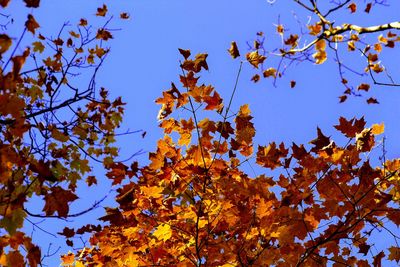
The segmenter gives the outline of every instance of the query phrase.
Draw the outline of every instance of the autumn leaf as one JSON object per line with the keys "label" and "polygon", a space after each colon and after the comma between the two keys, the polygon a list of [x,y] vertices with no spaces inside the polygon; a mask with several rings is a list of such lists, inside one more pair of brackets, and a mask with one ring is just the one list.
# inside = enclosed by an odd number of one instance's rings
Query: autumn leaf
{"label": "autumn leaf", "polygon": [[240,55],[236,42],[231,42],[231,45],[229,49],[228,50],[229,53],[234,59],[240,56]]}
{"label": "autumn leaf", "polygon": [[59,186],[56,186],[50,189],[50,193],[47,193],[44,198],[45,204],[43,210],[47,216],[53,215],[56,211],[57,212],[59,217],[66,218],[68,214],[69,210],[70,203],[78,198],[74,193],[69,190],[64,189]]}
{"label": "autumn leaf", "polygon": [[42,43],[42,42],[37,41],[32,43],[33,47],[33,51],[36,52],[42,53],[43,52],[45,48],[43,44]]}
{"label": "autumn leaf", "polygon": [[317,129],[317,138],[309,142],[311,144],[315,146],[311,149],[311,151],[316,152],[317,152],[330,144],[330,139],[324,135],[319,127]]}
{"label": "autumn leaf", "polygon": [[399,263],[400,259],[400,247],[395,247],[393,246],[389,248],[389,254],[388,259],[392,261],[396,261],[396,263]]}
{"label": "autumn leaf", "polygon": [[275,68],[269,68],[263,72],[263,75],[265,78],[269,77],[273,76],[272,77],[276,78],[276,72],[277,72]]}
{"label": "autumn leaf", "polygon": [[96,16],[102,16],[102,17],[106,16],[108,10],[106,5],[104,3],[102,7],[98,7],[97,10]]}
{"label": "autumn leaf", "polygon": [[179,48],[180,49],[178,49],[180,53],[185,59],[185,60],[189,58],[191,54],[190,50],[187,50]]}
{"label": "autumn leaf", "polygon": [[383,133],[384,131],[384,123],[380,123],[382,124],[374,124],[371,126],[371,130],[372,134],[377,135],[379,135]]}
{"label": "autumn leaf", "polygon": [[25,26],[27,30],[34,34],[35,34],[36,29],[40,27],[40,26],[37,22],[33,16],[34,15],[29,14],[28,17],[27,21],[25,22]]}
{"label": "autumn leaf", "polygon": [[159,240],[166,241],[171,238],[172,234],[172,230],[170,226],[167,224],[162,224],[157,227],[158,228],[154,231],[153,235]]}
{"label": "autumn leaf", "polygon": [[354,118],[350,120],[345,119],[344,117],[340,117],[339,120],[339,125],[337,125],[333,126],[347,137],[352,138],[356,136],[356,134],[361,132],[364,128],[366,123],[363,117],[360,119],[356,119]]}
{"label": "autumn leaf", "polygon": [[8,35],[4,34],[0,34],[0,55],[7,51],[10,47],[12,44],[12,40]]}
{"label": "autumn leaf", "polygon": [[379,104],[379,103],[376,98],[371,97],[369,98],[365,101],[369,104]]}
{"label": "autumn leaf", "polygon": [[203,98],[205,103],[208,105],[205,108],[205,110],[219,110],[221,109],[223,105],[222,103],[222,99],[219,94],[215,91],[214,92],[213,96],[206,96]]}
{"label": "autumn leaf", "polygon": [[24,1],[26,5],[26,7],[29,7],[38,8],[40,4],[40,0],[24,0]]}
{"label": "autumn leaf", "polygon": [[355,3],[351,3],[348,7],[350,9],[351,13],[355,13],[357,9],[357,5]]}
{"label": "autumn leaf", "polygon": [[251,79],[251,81],[253,81],[255,83],[259,81],[260,79],[260,75],[259,74],[255,74]]}
{"label": "autumn leaf", "polygon": [[250,52],[246,54],[246,58],[248,62],[256,68],[260,67],[259,66],[259,64],[262,64],[266,58],[265,56],[259,54],[257,49],[256,51]]}
{"label": "autumn leaf", "polygon": [[130,15],[128,13],[124,12],[122,13],[120,13],[120,17],[121,19],[125,19],[125,20],[130,18]]}

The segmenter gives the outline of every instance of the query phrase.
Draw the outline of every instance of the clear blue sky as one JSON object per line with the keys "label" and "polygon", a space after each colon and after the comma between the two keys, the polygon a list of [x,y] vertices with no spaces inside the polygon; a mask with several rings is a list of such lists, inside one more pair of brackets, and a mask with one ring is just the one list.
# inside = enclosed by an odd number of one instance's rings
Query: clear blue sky
{"label": "clear blue sky", "polygon": [[[232,60],[226,51],[233,40],[237,41],[242,54],[246,53],[246,42],[254,40],[256,32],[261,31],[266,32],[266,42],[275,42],[280,39],[274,30],[279,18],[290,29],[296,30],[297,25],[292,12],[295,12],[302,22],[306,23],[308,19],[299,7],[289,1],[279,0],[272,6],[264,0],[243,1],[235,0],[202,1],[166,0],[147,0],[129,1],[104,1],[108,6],[111,14],[117,15],[123,11],[131,14],[131,19],[127,21],[113,20],[111,28],[122,28],[113,34],[115,38],[111,43],[111,54],[108,58],[98,77],[98,83],[109,89],[113,96],[121,95],[127,104],[123,130],[143,130],[148,133],[143,140],[139,134],[126,136],[120,139],[122,158],[126,157],[140,149],[152,151],[161,135],[156,118],[159,108],[154,102],[164,89],[168,89],[171,81],[178,82],[180,56],[177,48],[191,49],[193,53],[207,52],[210,71],[202,76],[203,83],[212,83],[225,99],[231,94],[239,64],[238,60]],[[238,93],[234,99],[233,110],[248,102],[252,111],[257,132],[256,141],[263,144],[273,141],[306,143],[316,136],[316,127],[319,126],[325,134],[335,137],[337,133],[332,126],[337,124],[339,116],[351,117],[365,115],[368,125],[384,122],[386,127],[388,157],[400,157],[400,125],[399,121],[400,107],[400,88],[381,88],[372,86],[372,95],[378,98],[380,105],[367,105],[364,99],[352,98],[344,104],[338,104],[338,97],[343,90],[334,61],[329,61],[320,67],[309,63],[291,67],[284,78],[279,80],[275,88],[269,80],[262,80],[257,84],[253,84],[250,79],[255,70],[249,65],[245,63],[238,87]],[[93,20],[97,8],[103,1],[57,0],[43,0],[39,9],[31,10],[41,26],[40,32],[56,35],[63,22],[69,21],[74,25],[82,16]],[[391,8],[377,7],[374,17],[366,18],[361,11],[360,15],[349,18],[354,22],[360,22],[364,25],[393,21],[398,19],[399,1],[389,1]],[[21,7],[20,1],[14,0],[8,10],[15,19],[15,37],[19,36],[20,26],[25,20],[27,10]],[[92,202],[80,204],[85,207],[108,192],[109,186],[105,181],[99,188],[81,191],[82,200],[91,198]],[[394,49],[387,54],[387,64],[394,78],[400,77],[398,68],[399,50]],[[47,243],[55,243],[55,247],[64,242],[37,231],[33,235],[45,248]],[[62,230],[64,223],[52,220],[39,225],[54,233]],[[98,217],[103,213],[101,208],[89,215],[68,223],[70,227]],[[343,58],[351,62],[360,61],[360,55],[355,53]],[[147,159],[147,153],[135,158],[144,163]],[[292,79],[298,82],[294,89],[290,89],[289,83]],[[338,24],[349,16],[343,15],[337,19]],[[103,176],[99,165],[96,169],[96,174]],[[58,259],[52,259],[49,264],[54,267]],[[62,251],[65,252],[69,249],[63,246]],[[112,204],[112,196],[107,203]],[[27,230],[32,228],[27,224]]]}

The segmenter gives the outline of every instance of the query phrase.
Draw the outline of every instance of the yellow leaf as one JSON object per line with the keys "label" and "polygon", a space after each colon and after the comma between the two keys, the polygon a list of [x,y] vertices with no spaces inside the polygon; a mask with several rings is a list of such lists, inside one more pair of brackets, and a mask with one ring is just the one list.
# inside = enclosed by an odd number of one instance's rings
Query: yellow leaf
{"label": "yellow leaf", "polygon": [[162,224],[158,226],[156,231],[152,234],[159,240],[161,240],[165,241],[171,238],[172,234],[172,232],[171,227],[167,224]]}
{"label": "yellow leaf", "polygon": [[158,198],[163,195],[162,194],[163,188],[155,186],[150,187],[146,187],[145,186],[141,187],[141,190],[145,196],[149,197]]}
{"label": "yellow leaf", "polygon": [[256,51],[255,51],[248,53],[247,52],[246,58],[248,62],[256,68],[258,68],[258,65],[263,63],[266,58],[265,56],[259,54],[257,49]]}
{"label": "yellow leaf", "polygon": [[374,135],[378,135],[383,133],[384,131],[384,123],[380,123],[382,124],[373,124],[372,127],[372,132]]}

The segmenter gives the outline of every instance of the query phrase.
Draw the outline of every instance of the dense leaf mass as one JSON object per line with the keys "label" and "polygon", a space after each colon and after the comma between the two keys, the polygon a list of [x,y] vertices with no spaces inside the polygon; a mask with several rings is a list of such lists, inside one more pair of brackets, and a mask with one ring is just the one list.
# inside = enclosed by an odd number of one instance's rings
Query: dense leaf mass
{"label": "dense leaf mass", "polygon": [[[92,247],[86,248],[76,254],[76,262],[91,266],[298,266],[324,266],[332,262],[345,266],[379,266],[384,254],[377,254],[373,257],[367,256],[375,238],[390,225],[399,226],[399,182],[398,171],[400,164],[398,160],[386,162],[385,168],[373,168],[363,154],[373,148],[376,136],[383,132],[383,125],[375,125],[366,129],[364,119],[347,119],[342,117],[335,127],[348,141],[343,145],[338,145],[318,128],[316,137],[308,146],[293,144],[288,147],[284,144],[259,145],[255,156],[253,151],[255,130],[249,106],[243,105],[232,119],[212,120],[211,115],[199,121],[200,113],[197,104],[209,114],[208,97],[216,93],[213,87],[198,83],[200,68],[191,63],[206,56],[197,56],[194,61],[189,58],[190,53],[186,50],[180,50],[185,58],[181,68],[186,69],[180,90],[176,85],[156,101],[162,105],[160,127],[164,129],[165,136],[158,141],[157,151],[150,153],[148,165],[139,168],[135,178],[120,187],[117,199],[119,207],[109,211],[105,219],[109,224],[91,238]],[[255,177],[246,172],[241,164],[254,157],[262,173],[274,173],[273,178],[262,174]],[[183,107],[190,111],[189,119],[179,121],[172,117],[177,107]],[[393,243],[388,242],[386,250],[390,252],[389,260],[399,261],[399,248]],[[198,134],[197,140],[192,140],[192,131]],[[211,112],[218,112],[219,106],[214,106]],[[171,133],[175,131],[181,135],[177,138]]]}

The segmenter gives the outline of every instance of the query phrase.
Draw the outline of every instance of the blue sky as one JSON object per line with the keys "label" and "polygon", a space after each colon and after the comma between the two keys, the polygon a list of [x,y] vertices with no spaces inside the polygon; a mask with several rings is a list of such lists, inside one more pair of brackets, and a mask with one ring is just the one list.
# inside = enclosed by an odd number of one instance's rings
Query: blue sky
{"label": "blue sky", "polygon": [[[240,61],[232,59],[226,51],[233,40],[237,42],[242,55],[246,53],[246,42],[252,43],[258,31],[265,31],[267,44],[279,44],[280,40],[274,29],[279,20],[290,30],[295,30],[299,26],[294,18],[295,14],[301,22],[307,23],[308,17],[297,5],[281,0],[277,0],[274,5],[270,5],[264,0],[242,1],[237,0],[201,1],[174,0],[170,1],[157,0],[115,1],[43,0],[40,8],[31,11],[41,26],[40,32],[56,35],[63,22],[70,21],[73,25],[82,17],[97,20],[94,16],[97,7],[105,3],[109,6],[110,14],[118,15],[121,11],[131,13],[130,21],[120,21],[117,17],[111,24],[111,28],[122,28],[114,33],[114,39],[111,43],[111,53],[99,74],[98,83],[109,89],[112,96],[122,96],[127,103],[124,123],[121,130],[143,130],[148,133],[144,139],[138,134],[124,136],[119,139],[122,159],[141,149],[145,151],[151,151],[155,148],[156,142],[162,135],[156,118],[159,107],[153,102],[165,90],[169,88],[171,81],[178,82],[180,56],[177,48],[191,49],[193,53],[207,52],[210,70],[202,75],[202,82],[213,84],[221,95],[227,99],[232,91]],[[343,104],[338,104],[338,97],[343,91],[334,61],[329,61],[320,67],[308,62],[290,68],[285,76],[274,86],[270,80],[262,80],[256,84],[249,81],[255,71],[249,64],[245,64],[239,81],[238,92],[234,99],[233,108],[237,110],[240,105],[248,103],[253,113],[256,130],[256,142],[263,144],[273,141],[306,143],[316,137],[316,126],[320,127],[326,135],[338,136],[333,126],[337,124],[339,116],[351,117],[364,115],[368,125],[384,122],[386,127],[388,158],[400,156],[400,143],[397,139],[400,134],[400,126],[398,116],[400,109],[400,88],[372,87],[372,95],[378,98],[380,105],[367,105],[364,99],[352,98]],[[366,25],[393,21],[398,19],[399,1],[390,1],[391,8],[376,6],[372,17],[366,17],[363,12],[358,12],[356,16],[348,17],[348,9],[335,19],[339,25],[343,21],[348,20]],[[10,29],[15,28],[15,37],[18,36],[27,11],[18,1],[14,0],[8,11],[15,19],[15,24]],[[387,59],[386,63],[393,77],[400,77],[398,65],[399,51],[395,49],[383,55]],[[108,193],[109,185],[105,182],[97,190],[82,188],[81,198],[95,200]],[[40,224],[52,233],[61,232],[63,223],[53,220]],[[57,246],[63,242],[39,232],[34,235],[43,244],[51,242]],[[95,212],[68,224],[79,225],[82,221],[99,217],[103,210],[99,209]],[[343,59],[350,63],[358,64],[361,57],[358,53],[349,54],[345,53]],[[147,153],[135,158],[144,163],[147,159]],[[289,87],[290,80],[296,80],[297,84],[293,90]],[[97,166],[94,171],[101,177],[101,166]],[[112,196],[105,203],[112,204]],[[52,267],[55,261],[48,261]]]}

